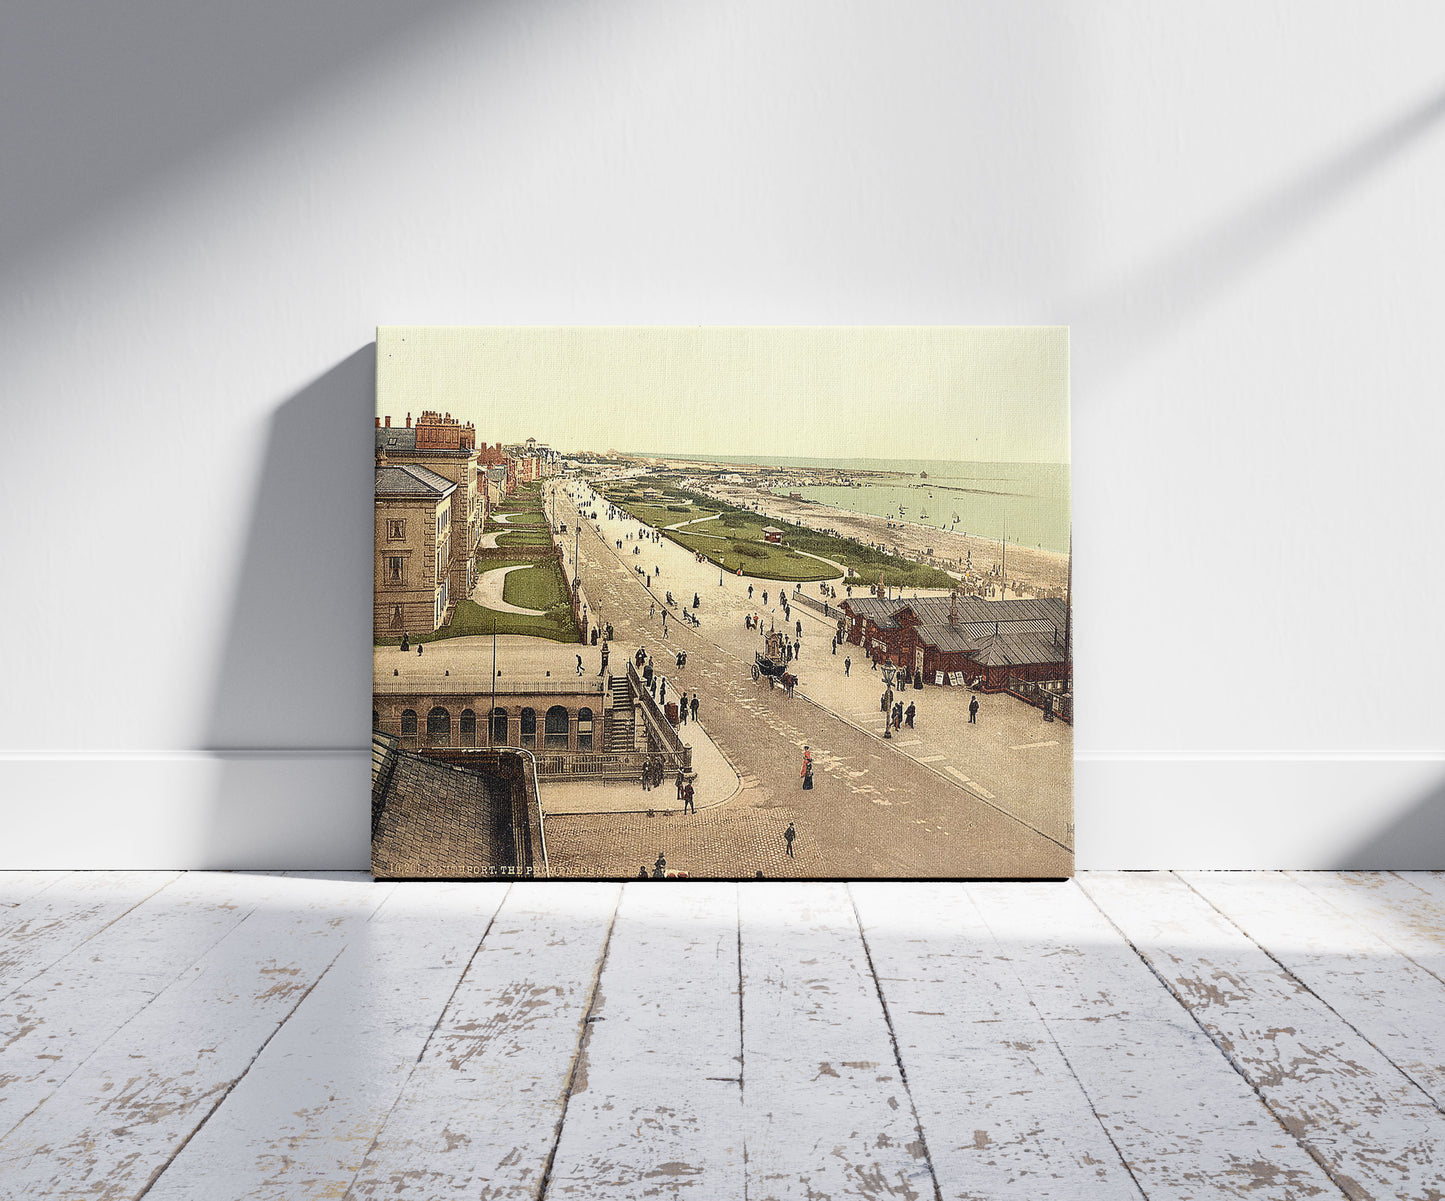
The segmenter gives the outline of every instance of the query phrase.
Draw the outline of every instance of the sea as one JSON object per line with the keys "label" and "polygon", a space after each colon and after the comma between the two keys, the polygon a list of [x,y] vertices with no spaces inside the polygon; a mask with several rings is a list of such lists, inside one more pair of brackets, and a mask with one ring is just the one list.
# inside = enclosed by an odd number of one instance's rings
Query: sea
{"label": "sea", "polygon": [[884,472],[895,478],[871,480],[860,476],[859,486],[804,486],[787,488],[805,498],[849,511],[898,519],[980,537],[1068,553],[1070,538],[1070,464],[868,459],[831,459],[773,456],[691,456],[649,452],[659,457],[710,463],[804,468],[827,467],[848,471]]}

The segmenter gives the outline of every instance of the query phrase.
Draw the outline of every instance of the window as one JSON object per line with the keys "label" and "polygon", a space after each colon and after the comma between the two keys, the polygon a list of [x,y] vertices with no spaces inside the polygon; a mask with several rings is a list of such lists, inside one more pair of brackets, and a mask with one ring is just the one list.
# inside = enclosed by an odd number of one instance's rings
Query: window
{"label": "window", "polygon": [[434,746],[450,746],[451,724],[450,714],[445,708],[438,706],[429,711],[427,723],[427,744]]}
{"label": "window", "polygon": [[578,711],[577,720],[577,742],[579,750],[591,750],[593,746],[593,712],[590,708],[584,707]]}
{"label": "window", "polygon": [[396,541],[406,540],[406,519],[387,519],[387,540]]}
{"label": "window", "polygon": [[506,745],[508,741],[508,714],[506,708],[498,707],[491,712],[491,739],[492,745]]}
{"label": "window", "polygon": [[403,709],[401,716],[401,734],[403,738],[415,739],[418,732],[418,717],[415,711],[410,709]]}
{"label": "window", "polygon": [[537,730],[536,713],[535,709],[529,707],[521,709],[520,720],[520,742],[523,747],[535,747]]}
{"label": "window", "polygon": [[567,749],[570,717],[565,707],[558,705],[548,709],[545,717],[544,734],[544,748],[549,749]]}
{"label": "window", "polygon": [[406,557],[401,555],[388,555],[385,561],[385,580],[388,586],[397,587],[404,587],[406,583]]}
{"label": "window", "polygon": [[459,721],[460,744],[464,747],[476,747],[477,717],[474,710],[467,708],[462,711]]}

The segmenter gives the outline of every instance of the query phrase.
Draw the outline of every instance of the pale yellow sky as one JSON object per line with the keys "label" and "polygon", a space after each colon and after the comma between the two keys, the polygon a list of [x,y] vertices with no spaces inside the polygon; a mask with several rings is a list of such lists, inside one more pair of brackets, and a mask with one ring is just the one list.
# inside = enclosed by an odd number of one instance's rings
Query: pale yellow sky
{"label": "pale yellow sky", "polygon": [[1056,327],[392,327],[377,330],[378,412],[400,422],[406,414],[434,408],[476,423],[479,442],[517,442],[531,436],[562,451],[647,451],[665,454],[1057,462],[1069,462],[1068,330]]}

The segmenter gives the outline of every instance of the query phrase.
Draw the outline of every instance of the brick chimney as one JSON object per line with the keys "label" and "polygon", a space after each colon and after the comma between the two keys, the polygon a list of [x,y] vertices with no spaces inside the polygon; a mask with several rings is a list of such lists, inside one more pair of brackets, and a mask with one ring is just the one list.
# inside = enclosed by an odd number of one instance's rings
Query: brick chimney
{"label": "brick chimney", "polygon": [[376,426],[379,430],[382,426],[381,416],[377,416],[375,419]]}
{"label": "brick chimney", "polygon": [[390,428],[391,424],[391,419],[388,414],[385,419],[385,428]]}
{"label": "brick chimney", "polygon": [[410,411],[406,415],[406,428],[412,428],[412,417]]}

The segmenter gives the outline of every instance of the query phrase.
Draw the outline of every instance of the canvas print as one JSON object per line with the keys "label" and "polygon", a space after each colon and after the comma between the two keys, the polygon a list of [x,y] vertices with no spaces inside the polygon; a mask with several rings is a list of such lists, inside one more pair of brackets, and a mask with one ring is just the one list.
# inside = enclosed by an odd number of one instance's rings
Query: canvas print
{"label": "canvas print", "polygon": [[382,327],[377,334],[372,822],[373,874],[385,878],[1057,878],[1073,874],[1072,598],[1067,330],[1059,327],[587,328]]}

